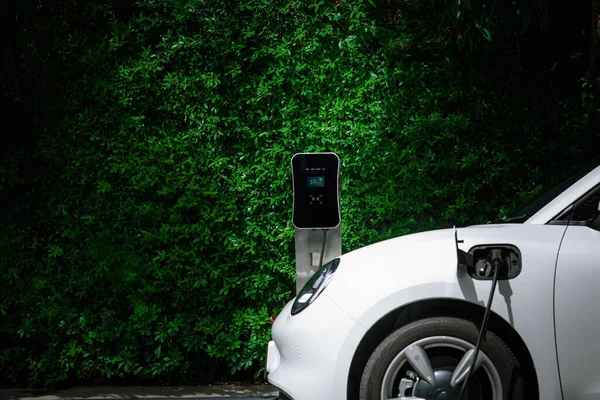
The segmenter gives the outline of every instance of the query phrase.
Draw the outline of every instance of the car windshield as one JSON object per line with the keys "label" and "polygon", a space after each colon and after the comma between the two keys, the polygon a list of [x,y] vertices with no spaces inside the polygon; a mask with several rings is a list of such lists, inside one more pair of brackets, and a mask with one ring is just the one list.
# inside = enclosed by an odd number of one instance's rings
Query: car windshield
{"label": "car windshield", "polygon": [[530,201],[523,205],[515,211],[509,214],[510,216],[504,217],[498,222],[503,223],[512,222],[517,223],[521,223],[525,221],[540,210],[576,182],[591,171],[600,165],[600,158],[595,158],[592,162],[585,167],[577,171],[555,185],[543,190],[535,196]]}

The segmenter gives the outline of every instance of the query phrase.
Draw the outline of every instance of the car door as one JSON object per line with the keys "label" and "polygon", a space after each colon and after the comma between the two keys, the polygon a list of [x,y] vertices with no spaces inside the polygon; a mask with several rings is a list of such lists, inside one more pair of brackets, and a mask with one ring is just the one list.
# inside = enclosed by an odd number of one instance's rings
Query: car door
{"label": "car door", "polygon": [[568,224],[558,253],[555,277],[555,299],[554,297],[556,343],[563,396],[565,400],[575,399],[582,400],[600,400],[600,212],[600,188],[596,186],[551,224]]}

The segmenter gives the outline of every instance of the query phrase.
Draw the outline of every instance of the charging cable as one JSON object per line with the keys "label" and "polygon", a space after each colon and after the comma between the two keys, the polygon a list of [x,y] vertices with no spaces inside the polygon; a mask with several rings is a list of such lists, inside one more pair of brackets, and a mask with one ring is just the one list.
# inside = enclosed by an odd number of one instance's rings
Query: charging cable
{"label": "charging cable", "polygon": [[459,395],[458,400],[462,400],[464,394],[470,380],[473,374],[481,344],[483,337],[485,336],[493,299],[497,283],[498,271],[501,266],[501,263],[497,263],[494,267],[492,285],[486,309],[484,315],[484,317],[479,334],[471,364],[468,374],[464,381]]}
{"label": "charging cable", "polygon": [[318,268],[320,269],[322,267],[324,254],[325,249],[327,232],[329,230],[325,229],[323,231],[323,236],[322,247],[320,257],[319,266]]}

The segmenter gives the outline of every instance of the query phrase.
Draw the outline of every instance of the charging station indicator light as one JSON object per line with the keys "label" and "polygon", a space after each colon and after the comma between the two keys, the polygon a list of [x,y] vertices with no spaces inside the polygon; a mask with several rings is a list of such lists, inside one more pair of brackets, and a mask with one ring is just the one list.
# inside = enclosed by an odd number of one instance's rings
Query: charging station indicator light
{"label": "charging station indicator light", "polygon": [[310,187],[324,187],[324,176],[311,176],[307,177],[307,186]]}

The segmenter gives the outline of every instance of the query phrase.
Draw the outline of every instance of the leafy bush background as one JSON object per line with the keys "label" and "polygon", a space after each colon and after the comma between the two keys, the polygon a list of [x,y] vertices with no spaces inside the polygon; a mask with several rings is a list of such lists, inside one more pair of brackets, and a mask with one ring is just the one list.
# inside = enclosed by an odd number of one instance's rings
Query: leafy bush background
{"label": "leafy bush background", "polygon": [[[19,16],[22,25],[11,61],[4,64],[1,92],[6,136],[1,153],[0,176],[0,385],[47,385],[128,381],[183,383],[250,377],[261,368],[271,319],[293,295],[294,264],[289,160],[295,152],[334,151],[342,160],[343,251],[409,232],[494,220],[560,176],[565,167],[585,159],[597,142],[598,110],[594,85],[562,84],[547,59],[537,60],[530,48],[508,36],[474,49],[457,35],[456,27],[443,22],[444,7],[432,8],[429,2],[284,1],[248,0],[242,2],[178,1],[86,2],[61,0],[22,3]],[[580,87],[565,94],[564,87]]]}

